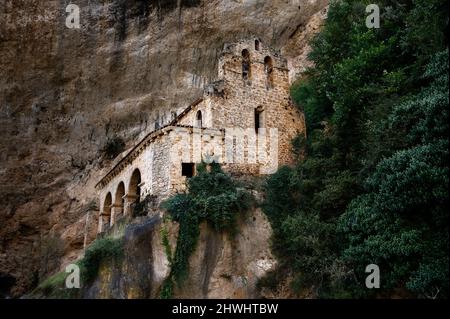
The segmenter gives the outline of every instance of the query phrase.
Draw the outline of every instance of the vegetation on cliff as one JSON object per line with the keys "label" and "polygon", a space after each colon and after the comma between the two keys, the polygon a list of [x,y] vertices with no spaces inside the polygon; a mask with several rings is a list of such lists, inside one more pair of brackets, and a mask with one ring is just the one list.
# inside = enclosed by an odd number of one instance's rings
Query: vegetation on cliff
{"label": "vegetation on cliff", "polygon": [[[102,262],[118,260],[123,256],[123,243],[121,238],[114,238],[106,237],[95,240],[86,250],[83,258],[76,262],[80,270],[80,281],[85,285],[90,283],[95,279],[98,274],[99,269]],[[69,299],[82,297],[82,289],[84,287],[70,289],[66,287],[66,279],[69,273],[63,272],[59,272],[43,281],[31,294],[32,297],[43,298]]]}
{"label": "vegetation on cliff", "polygon": [[[381,28],[369,30],[365,24],[365,1],[344,0],[332,2],[324,28],[312,42],[311,58],[315,64],[292,88],[292,97],[305,113],[308,131],[307,139],[297,141],[306,151],[294,168],[283,167],[268,180],[264,209],[274,229],[273,247],[281,262],[280,266],[284,271],[275,276],[289,272],[294,276],[293,287],[298,292],[313,288],[318,297],[369,297],[374,295],[391,296],[396,292],[426,298],[444,298],[448,296],[448,225],[447,208],[449,203],[448,184],[448,110],[448,46],[444,31],[448,22],[447,4],[446,0],[428,0],[378,1],[381,12]],[[377,263],[381,272],[381,289],[368,290],[365,286],[365,266]]]}
{"label": "vegetation on cliff", "polygon": [[115,137],[108,139],[102,150],[103,154],[106,158],[111,160],[115,158],[123,152],[125,148],[125,143],[123,139],[119,137],[115,136]]}
{"label": "vegetation on cliff", "polygon": [[97,276],[99,268],[101,263],[107,260],[116,260],[120,259],[123,255],[123,242],[121,238],[111,238],[108,237],[104,238],[98,239],[91,244],[86,250],[83,258],[78,263],[80,267],[81,271],[81,278],[83,282],[87,283],[92,281]]}
{"label": "vegetation on cliff", "polygon": [[203,164],[197,165],[197,174],[187,181],[187,192],[176,194],[163,203],[163,208],[167,210],[171,219],[179,224],[179,232],[174,256],[172,256],[167,236],[163,229],[163,243],[171,265],[171,271],[164,283],[161,292],[161,298],[172,298],[174,284],[181,285],[188,275],[189,258],[195,249],[200,232],[199,227],[200,223],[205,221],[219,232],[225,231],[232,234],[236,231],[235,226],[238,214],[246,212],[251,207],[253,199],[250,193],[238,187],[231,177],[223,172],[219,164],[213,162],[209,165]]}

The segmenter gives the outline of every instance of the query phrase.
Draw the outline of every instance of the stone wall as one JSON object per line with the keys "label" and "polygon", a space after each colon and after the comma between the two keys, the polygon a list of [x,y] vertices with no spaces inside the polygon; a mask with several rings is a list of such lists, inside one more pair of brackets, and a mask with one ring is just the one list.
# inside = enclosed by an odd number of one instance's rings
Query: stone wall
{"label": "stone wall", "polygon": [[[278,129],[278,147],[274,152],[278,153],[278,158],[271,163],[263,165],[256,174],[273,173],[273,169],[279,165],[292,163],[291,141],[294,137],[305,132],[304,116],[292,103],[289,96],[289,71],[287,67],[287,61],[281,57],[280,53],[264,46],[259,39],[248,39],[229,45],[225,45],[224,51],[218,63],[219,82],[221,82],[219,94],[206,90],[203,100],[194,107],[180,120],[180,124],[198,126],[196,118],[197,112],[202,112],[202,127],[221,129],[239,129],[250,130],[255,129],[255,109],[262,110],[261,116],[260,127],[266,129],[268,139],[272,129]],[[245,159],[244,163],[225,164],[230,171],[243,172],[251,174],[255,173],[255,166],[247,157],[247,149],[252,146],[247,137],[244,141],[244,151]],[[243,77],[242,54],[244,50],[248,50],[250,63],[247,78]],[[272,60],[272,67],[271,80],[269,84],[265,63],[267,56]],[[259,136],[264,139],[264,132],[261,132]],[[247,136],[253,134],[249,131],[245,132]]]}
{"label": "stone wall", "polygon": [[[213,126],[225,128],[230,127],[255,128],[255,109],[261,109],[263,114],[260,126],[267,129],[276,128],[279,134],[278,159],[278,164],[288,164],[292,162],[291,141],[297,135],[305,132],[305,124],[303,115],[295,108],[290,99],[289,88],[289,73],[286,60],[280,57],[278,53],[264,47],[262,43],[259,44],[259,51],[255,49],[254,42],[250,40],[228,47],[228,52],[221,58],[219,74],[222,74],[224,82],[224,97],[212,97],[213,113]],[[245,48],[250,54],[250,74],[247,81],[242,76],[242,58],[241,53]],[[273,63],[271,85],[268,84],[264,61],[266,57],[270,57]]]}
{"label": "stone wall", "polygon": [[[109,193],[112,197],[112,204],[110,216],[106,218],[112,226],[120,214],[128,215],[131,214],[131,206],[138,198],[142,199],[149,195],[158,195],[158,197],[163,198],[168,195],[170,187],[170,158],[169,160],[170,140],[167,134],[162,133],[154,139],[146,146],[141,149],[133,160],[127,162],[122,170],[118,171],[99,192],[100,206],[99,226],[98,230],[102,232],[105,228],[103,224],[105,219],[100,215],[104,214],[109,215],[109,207],[105,207],[106,199]],[[140,172],[139,194],[134,194],[132,190],[132,176],[137,170]],[[123,183],[125,187],[122,205],[117,207],[117,203],[120,202],[120,198],[117,194],[121,183]]]}

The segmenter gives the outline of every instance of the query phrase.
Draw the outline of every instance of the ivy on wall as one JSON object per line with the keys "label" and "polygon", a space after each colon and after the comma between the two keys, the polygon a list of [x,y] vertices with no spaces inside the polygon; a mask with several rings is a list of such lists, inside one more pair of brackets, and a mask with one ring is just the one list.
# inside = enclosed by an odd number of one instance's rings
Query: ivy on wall
{"label": "ivy on wall", "polygon": [[238,187],[237,183],[228,175],[223,172],[219,164],[215,163],[208,165],[202,163],[197,166],[197,175],[189,179],[187,183],[187,192],[174,195],[161,205],[168,212],[171,219],[179,224],[179,232],[175,252],[173,258],[165,228],[162,229],[162,239],[171,267],[170,273],[163,284],[160,295],[161,298],[172,298],[174,285],[181,286],[188,276],[189,258],[196,248],[200,232],[199,225],[205,221],[219,232],[228,232],[232,234],[236,232],[236,219],[239,214],[248,211],[252,206],[253,198],[250,193]]}

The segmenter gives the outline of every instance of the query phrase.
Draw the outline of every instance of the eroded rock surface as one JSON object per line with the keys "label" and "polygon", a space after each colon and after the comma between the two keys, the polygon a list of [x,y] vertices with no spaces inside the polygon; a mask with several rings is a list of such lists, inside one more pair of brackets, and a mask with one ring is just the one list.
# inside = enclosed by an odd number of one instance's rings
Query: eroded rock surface
{"label": "eroded rock surface", "polygon": [[[65,22],[67,1],[19,0],[5,0],[0,7],[0,198],[0,267],[2,294],[17,297],[58,268],[77,257],[82,251],[83,236],[78,234],[87,215],[95,212],[96,196],[94,186],[111,162],[102,150],[108,141],[119,135],[128,148],[141,136],[168,117],[194,100],[205,84],[217,78],[215,62],[224,44],[254,35],[282,52],[291,62],[293,77],[304,66],[306,43],[321,21],[317,16],[328,3],[324,0],[207,0],[146,0],[72,1],[81,7],[81,29],[66,29]],[[202,295],[214,296],[220,293],[214,287],[225,282],[220,275],[231,276],[231,283],[244,273],[226,273],[215,270],[207,287],[202,290]],[[222,240],[212,235],[207,251],[223,250],[232,255],[237,253]],[[209,256],[208,260],[220,260],[220,256]],[[238,294],[247,295],[244,288]]]}
{"label": "eroded rock surface", "polygon": [[[260,298],[257,286],[258,279],[262,277],[269,271],[275,268],[276,262],[270,251],[270,240],[271,232],[270,225],[260,209],[256,209],[239,218],[238,225],[239,232],[234,236],[224,233],[217,233],[205,223],[202,224],[198,244],[189,261],[189,277],[181,286],[174,289],[173,298]],[[110,261],[102,264],[97,278],[84,292],[84,298],[159,298],[162,284],[169,272],[170,268],[161,237],[161,219],[158,215],[150,218],[146,218],[144,222],[127,228],[124,238],[124,255],[121,261]],[[176,250],[177,225],[173,223],[166,223],[164,227],[168,230],[172,251]]]}

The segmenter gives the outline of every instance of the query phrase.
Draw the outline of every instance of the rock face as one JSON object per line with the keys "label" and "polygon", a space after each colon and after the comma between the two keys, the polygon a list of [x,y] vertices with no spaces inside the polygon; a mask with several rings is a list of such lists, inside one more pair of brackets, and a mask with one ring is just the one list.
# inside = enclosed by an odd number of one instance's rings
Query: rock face
{"label": "rock face", "polygon": [[[238,226],[239,231],[237,235],[233,236],[217,233],[205,223],[201,225],[200,238],[195,251],[190,259],[189,268],[189,278],[179,287],[175,287],[173,298],[255,298],[260,297],[256,285],[258,280],[269,271],[274,269],[276,262],[270,251],[270,240],[271,232],[270,225],[263,214],[258,208],[239,219]],[[161,218],[157,215],[127,229],[124,238],[124,256],[121,261],[109,262],[102,264],[97,278],[84,292],[83,298],[159,298],[161,287],[170,270],[168,260],[161,240]],[[169,223],[168,232],[173,252],[176,246],[177,226]]]}
{"label": "rock face", "polygon": [[267,1],[259,0],[144,0],[74,1],[81,9],[81,29],[68,29],[65,25],[67,1],[5,0],[0,8],[0,197],[2,204],[0,210],[0,295],[17,297],[47,275],[78,256],[87,238],[77,233],[87,225],[82,225],[98,208],[94,186],[110,163],[103,151],[108,141],[120,136],[128,147],[174,111],[184,108],[200,94],[205,84],[215,80],[217,56],[225,43],[253,36],[281,51],[295,69],[305,64],[306,41],[322,21],[316,16],[328,5],[326,0]]}

